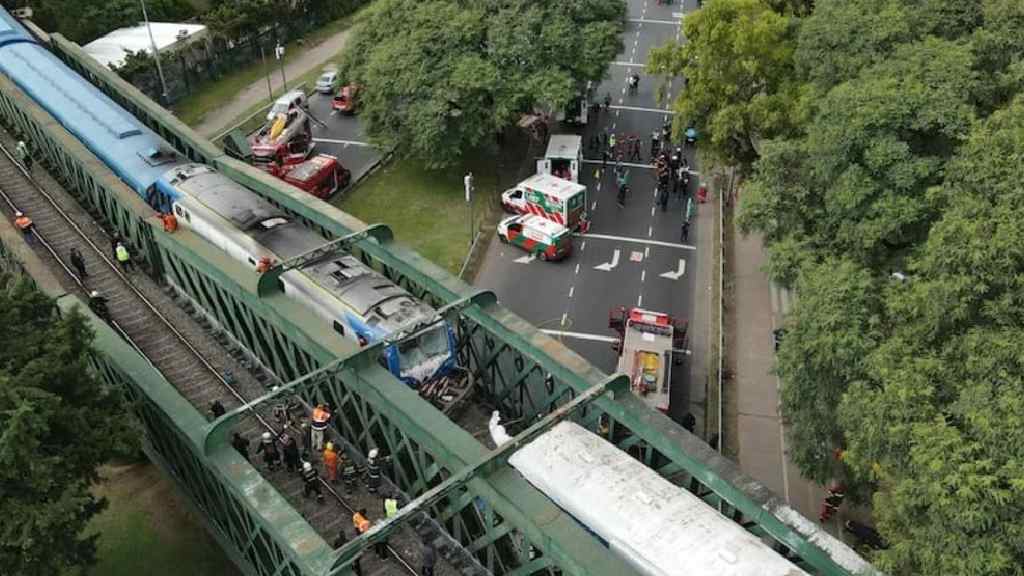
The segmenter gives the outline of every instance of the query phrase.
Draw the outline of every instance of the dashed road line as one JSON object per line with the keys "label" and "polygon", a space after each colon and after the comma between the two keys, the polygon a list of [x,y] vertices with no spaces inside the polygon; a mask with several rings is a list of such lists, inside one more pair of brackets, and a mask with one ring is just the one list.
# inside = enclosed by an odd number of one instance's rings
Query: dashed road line
{"label": "dashed road line", "polygon": [[637,306],[638,308],[642,307],[642,302],[643,302],[642,298],[642,294],[641,294],[639,295],[638,296]]}
{"label": "dashed road line", "polygon": [[657,24],[676,25],[680,24],[676,21],[657,19],[652,19],[641,18],[637,19],[627,19],[627,22],[641,24],[649,23],[650,24]]}
{"label": "dashed road line", "polygon": [[571,286],[570,289],[568,297],[571,298],[573,297],[574,293],[574,286]]}
{"label": "dashed road line", "polygon": [[580,265],[578,262],[575,267],[575,271],[574,274],[579,275]]}
{"label": "dashed road line", "polygon": [[645,280],[646,274],[646,269],[642,270],[641,280],[642,284]]}
{"label": "dashed road line", "polygon": [[649,226],[648,237],[653,237],[653,226]]}
{"label": "dashed road line", "polygon": [[626,110],[642,112],[663,113],[663,114],[674,115],[674,111],[666,109],[653,108],[622,105],[622,102],[620,98],[620,106],[613,105],[609,107],[614,110]]}
{"label": "dashed road line", "polygon": [[561,321],[561,326],[565,326],[567,321],[567,312],[565,312],[562,314]]}

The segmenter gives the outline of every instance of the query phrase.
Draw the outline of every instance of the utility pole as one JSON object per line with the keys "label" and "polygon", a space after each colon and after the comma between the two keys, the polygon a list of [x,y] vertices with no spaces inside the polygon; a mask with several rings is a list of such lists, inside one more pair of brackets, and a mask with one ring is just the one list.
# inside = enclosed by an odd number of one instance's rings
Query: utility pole
{"label": "utility pole", "polygon": [[474,235],[473,220],[474,222],[472,199],[472,194],[474,186],[474,181],[472,172],[468,172],[464,178],[465,197],[468,208],[469,216],[469,243],[472,245]]}
{"label": "utility pole", "polygon": [[278,42],[275,48],[275,53],[276,57],[280,64],[281,74],[282,75],[283,91],[287,93],[287,83],[285,75],[285,69],[283,59],[285,52],[285,47]]}
{"label": "utility pole", "polygon": [[161,64],[159,52],[154,39],[147,12],[145,2],[145,0],[140,0],[141,6],[151,45],[151,47],[156,64],[161,85],[162,91],[163,104],[168,105],[168,96],[167,87]]}

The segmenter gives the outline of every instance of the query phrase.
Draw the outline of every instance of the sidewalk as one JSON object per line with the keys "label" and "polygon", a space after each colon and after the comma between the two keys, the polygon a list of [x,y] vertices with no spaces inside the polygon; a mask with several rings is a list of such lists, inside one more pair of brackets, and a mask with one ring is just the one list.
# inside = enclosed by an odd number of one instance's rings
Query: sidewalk
{"label": "sidewalk", "polygon": [[[211,138],[224,131],[240,116],[262,101],[267,101],[267,82],[265,77],[261,77],[240,91],[231,101],[207,112],[200,123],[193,128],[205,137]],[[296,59],[290,60],[285,66],[285,78],[296,79],[322,66],[344,48],[352,33],[352,28],[347,28],[311,48]],[[281,92],[282,86],[282,78],[278,70],[271,77],[272,90],[276,97]]]}
{"label": "sidewalk", "polygon": [[[798,511],[808,519],[817,519],[824,494],[822,488],[802,478],[796,468],[787,458],[783,428],[779,413],[779,380],[772,372],[775,360],[772,333],[790,307],[791,297],[789,291],[778,287],[770,281],[762,270],[765,260],[761,237],[755,234],[744,237],[734,226],[730,232],[733,236],[732,279],[733,304],[726,314],[733,316],[731,324],[735,329],[733,349],[730,353],[734,367],[734,385],[732,391],[736,408],[736,430],[737,460],[743,472],[760,481],[778,495],[782,496]],[[838,533],[838,525],[825,527],[833,534]]]}

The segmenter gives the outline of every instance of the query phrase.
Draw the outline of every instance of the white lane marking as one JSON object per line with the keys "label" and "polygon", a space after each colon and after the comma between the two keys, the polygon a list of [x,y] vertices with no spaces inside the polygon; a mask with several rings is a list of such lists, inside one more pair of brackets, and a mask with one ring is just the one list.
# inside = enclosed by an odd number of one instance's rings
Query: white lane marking
{"label": "white lane marking", "polygon": [[620,339],[604,335],[585,333],[547,329],[542,329],[541,331],[548,335],[565,337],[591,341],[614,343],[619,341]]}
{"label": "white lane marking", "polygon": [[579,275],[580,265],[578,262],[575,267],[575,271],[574,274]]}
{"label": "white lane marking", "polygon": [[681,19],[685,17],[685,13],[683,12],[672,12],[672,14],[671,14],[673,18]]}
{"label": "white lane marking", "polygon": [[536,258],[535,254],[531,253],[531,254],[515,259],[515,262],[522,264],[528,264],[533,262]]}
{"label": "white lane marking", "polygon": [[635,63],[629,62],[618,61],[612,62],[612,66],[613,65],[628,67],[645,67],[645,64],[641,63]]}
{"label": "white lane marking", "polygon": [[565,326],[567,321],[567,313],[563,313],[561,319],[561,326]]}
{"label": "white lane marking", "polygon": [[569,296],[567,297],[572,298],[574,294],[574,286],[572,286],[570,287]]}
{"label": "white lane marking", "polygon": [[653,236],[653,227],[651,226],[649,226],[649,229],[648,234],[649,238]]}
{"label": "white lane marking", "polygon": [[641,280],[642,284],[645,280],[646,274],[646,270],[642,270]]}
{"label": "white lane marking", "polygon": [[646,239],[588,233],[584,235],[576,234],[576,236],[582,236],[588,238],[611,240],[636,243],[647,244],[654,246],[662,246],[674,248],[678,248],[688,250],[696,250],[696,246]]}
{"label": "white lane marking", "polygon": [[336,139],[322,138],[313,138],[313,142],[318,142],[338,144],[358,146],[365,147],[374,147],[370,144],[365,142],[356,141]]}
{"label": "white lane marking", "polygon": [[616,268],[619,262],[620,253],[620,249],[614,249],[612,260],[611,262],[606,262],[594,267],[594,269],[605,271],[610,271],[615,268]]}
{"label": "white lane marking", "polygon": [[648,246],[646,247],[644,252],[645,258],[649,258],[650,247]]}
{"label": "white lane marking", "polygon": [[581,253],[585,251],[586,243],[586,241],[584,241],[583,243],[582,241],[581,247],[580,249]]}
{"label": "white lane marking", "polygon": [[[595,200],[592,205],[592,211],[597,209],[597,201]],[[599,186],[598,187],[599,189]]]}
{"label": "white lane marking", "polygon": [[676,21],[668,20],[652,19],[640,18],[638,19],[627,19],[627,22],[642,24],[646,23],[655,24],[677,25],[680,24]]}
{"label": "white lane marking", "polygon": [[638,297],[637,307],[642,307],[642,295],[641,293]]}
{"label": "white lane marking", "polygon": [[[651,216],[653,217],[655,214],[655,208],[653,205],[651,208]],[[655,195],[656,197],[656,192]]]}
{"label": "white lane marking", "polygon": [[677,270],[673,271],[668,271],[658,275],[661,277],[666,278],[672,280],[677,280],[685,274],[686,267],[686,263],[685,259],[680,258]]}
{"label": "white lane marking", "polygon": [[665,109],[652,108],[646,107],[641,107],[622,105],[620,99],[620,105],[617,106],[615,105],[610,106],[611,109],[616,110],[626,110],[642,112],[647,112],[667,114],[674,115],[674,111]]}

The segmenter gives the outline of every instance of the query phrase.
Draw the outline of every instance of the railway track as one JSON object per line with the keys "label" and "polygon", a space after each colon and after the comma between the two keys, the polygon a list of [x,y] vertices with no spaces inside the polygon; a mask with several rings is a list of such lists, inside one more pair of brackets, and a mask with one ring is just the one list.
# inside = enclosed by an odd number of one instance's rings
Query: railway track
{"label": "railway track", "polygon": [[[212,420],[208,407],[218,399],[230,410],[266,394],[266,388],[218,344],[214,336],[203,330],[178,304],[140,271],[126,272],[115,263],[106,237],[75,199],[57,185],[42,187],[34,178],[50,179],[37,164],[32,175],[15,162],[5,138],[0,138],[0,199],[9,219],[19,209],[34,221],[34,245],[44,258],[53,261],[66,280],[87,294],[94,289],[109,300],[110,325],[180,392],[198,410]],[[303,497],[303,484],[298,475],[284,470],[270,471],[253,461],[255,466],[329,544],[342,529],[352,538],[351,514],[364,507],[373,521],[382,515],[380,498],[363,492],[342,496],[324,478],[319,481],[328,501],[321,504]],[[423,522],[415,529],[407,524],[388,545],[390,560],[382,560],[368,550],[361,559],[364,575],[418,574],[421,541],[451,540]],[[250,409],[235,428],[256,446],[263,431],[278,436],[283,430],[274,425],[269,408]],[[448,563],[449,559],[461,568],[472,561],[466,553],[444,554],[446,547],[440,550],[436,573],[444,575],[463,573]],[[77,247],[85,258],[87,275],[81,278],[69,263],[70,248]],[[473,574],[488,574],[478,563]]]}

